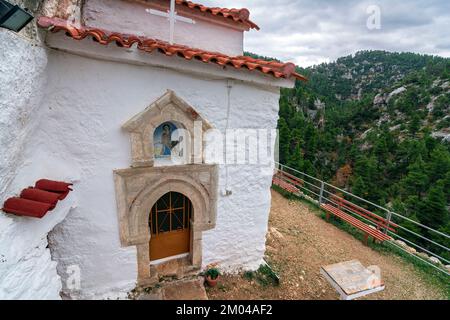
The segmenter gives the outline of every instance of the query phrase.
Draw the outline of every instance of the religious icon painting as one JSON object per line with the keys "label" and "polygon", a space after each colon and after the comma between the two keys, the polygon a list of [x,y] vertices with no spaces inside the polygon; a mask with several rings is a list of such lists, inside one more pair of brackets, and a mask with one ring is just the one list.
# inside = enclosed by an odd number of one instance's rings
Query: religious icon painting
{"label": "religious icon painting", "polygon": [[176,132],[177,127],[171,122],[165,122],[156,128],[154,134],[154,152],[155,158],[164,159],[170,158],[173,148],[179,143]]}

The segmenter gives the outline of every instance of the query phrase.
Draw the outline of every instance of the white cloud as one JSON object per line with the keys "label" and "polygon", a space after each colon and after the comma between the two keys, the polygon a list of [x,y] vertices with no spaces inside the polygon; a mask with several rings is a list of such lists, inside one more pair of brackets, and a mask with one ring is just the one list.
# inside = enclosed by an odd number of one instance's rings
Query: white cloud
{"label": "white cloud", "polygon": [[[307,66],[336,59],[341,56],[348,55],[360,50],[374,49],[393,51],[407,51],[445,56],[450,57],[450,1],[446,0],[291,0],[231,0],[227,1],[213,0],[199,0],[203,5],[234,7],[238,8],[245,7],[251,11],[251,19],[261,27],[261,31],[251,31],[245,35],[245,50],[268,56],[275,57],[285,61],[292,61],[302,66]],[[371,5],[378,5],[381,10],[381,30],[369,30],[366,26],[368,15],[365,10]]]}

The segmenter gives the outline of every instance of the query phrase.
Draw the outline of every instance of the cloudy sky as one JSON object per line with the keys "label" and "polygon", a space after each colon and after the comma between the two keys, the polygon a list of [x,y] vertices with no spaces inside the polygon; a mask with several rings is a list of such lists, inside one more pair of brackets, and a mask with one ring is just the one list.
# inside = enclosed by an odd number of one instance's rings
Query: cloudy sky
{"label": "cloudy sky", "polygon": [[[246,50],[268,56],[276,57],[285,61],[291,61],[303,66],[307,66],[336,59],[363,49],[381,49],[391,51],[409,51],[450,57],[450,0],[310,0],[199,0],[203,5],[229,7],[247,7],[251,13],[251,19],[261,27],[261,31],[253,31],[246,33],[245,44]],[[366,27],[368,20],[370,28]],[[380,14],[378,19],[377,10]]]}

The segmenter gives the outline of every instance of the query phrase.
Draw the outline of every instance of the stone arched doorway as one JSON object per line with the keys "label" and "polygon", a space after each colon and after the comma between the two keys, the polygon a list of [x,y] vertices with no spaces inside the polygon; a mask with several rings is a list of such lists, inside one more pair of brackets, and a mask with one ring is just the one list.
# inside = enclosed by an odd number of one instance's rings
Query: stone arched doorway
{"label": "stone arched doorway", "polygon": [[[205,163],[203,150],[204,132],[213,127],[189,105],[170,90],[122,126],[131,136],[131,168],[115,170],[114,175],[119,221],[120,238],[122,246],[137,246],[138,285],[153,284],[163,272],[150,262],[172,257],[181,251],[188,254],[183,263],[175,267],[177,275],[183,275],[194,269],[200,268],[202,264],[202,233],[215,227],[217,206],[218,180],[218,166]],[[191,213],[184,221],[185,231],[183,235],[172,233],[173,237],[167,236],[166,242],[151,241],[161,236],[155,228],[152,235],[149,217],[155,205],[168,193],[180,193],[189,199],[192,208]],[[173,231],[165,225],[161,230],[161,234]],[[172,246],[171,241],[175,241],[180,247]],[[158,162],[162,159],[170,162]]]}
{"label": "stone arched doorway", "polygon": [[138,274],[138,283],[142,285],[155,283],[158,279],[158,273],[151,266],[150,249],[151,234],[149,226],[149,217],[151,210],[161,197],[170,192],[176,192],[185,195],[190,201],[192,205],[192,213],[189,218],[190,226],[189,237],[189,252],[186,263],[177,270],[178,275],[201,267],[202,259],[202,232],[214,228],[216,220],[217,196],[217,167],[213,165],[187,165],[183,166],[135,168],[114,170],[119,217],[120,237],[123,246],[136,246],[137,250]]}
{"label": "stone arched doorway", "polygon": [[188,197],[181,193],[172,191],[163,195],[153,206],[150,211],[149,218],[150,239],[149,250],[150,261],[154,263],[163,259],[170,259],[175,257],[188,256],[191,250],[190,244],[191,236],[191,219],[194,215],[193,205]]}

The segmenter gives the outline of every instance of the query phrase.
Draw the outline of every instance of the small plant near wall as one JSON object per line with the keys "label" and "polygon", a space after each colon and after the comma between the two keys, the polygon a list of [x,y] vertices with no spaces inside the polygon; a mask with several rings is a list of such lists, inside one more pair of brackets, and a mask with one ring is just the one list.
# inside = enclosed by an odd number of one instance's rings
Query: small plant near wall
{"label": "small plant near wall", "polygon": [[257,271],[245,271],[242,276],[246,281],[252,282],[254,281],[263,287],[266,287],[270,285],[276,287],[274,286],[279,286],[280,282],[279,276],[276,274],[268,264],[261,264]]}
{"label": "small plant near wall", "polygon": [[279,276],[276,274],[268,264],[261,264],[259,268],[256,273],[256,278],[258,282],[261,286],[265,287],[269,285],[275,286],[279,286],[280,282]]}
{"label": "small plant near wall", "polygon": [[204,273],[205,279],[209,287],[215,287],[217,284],[220,274],[220,272],[218,268],[214,265],[209,265]]}

